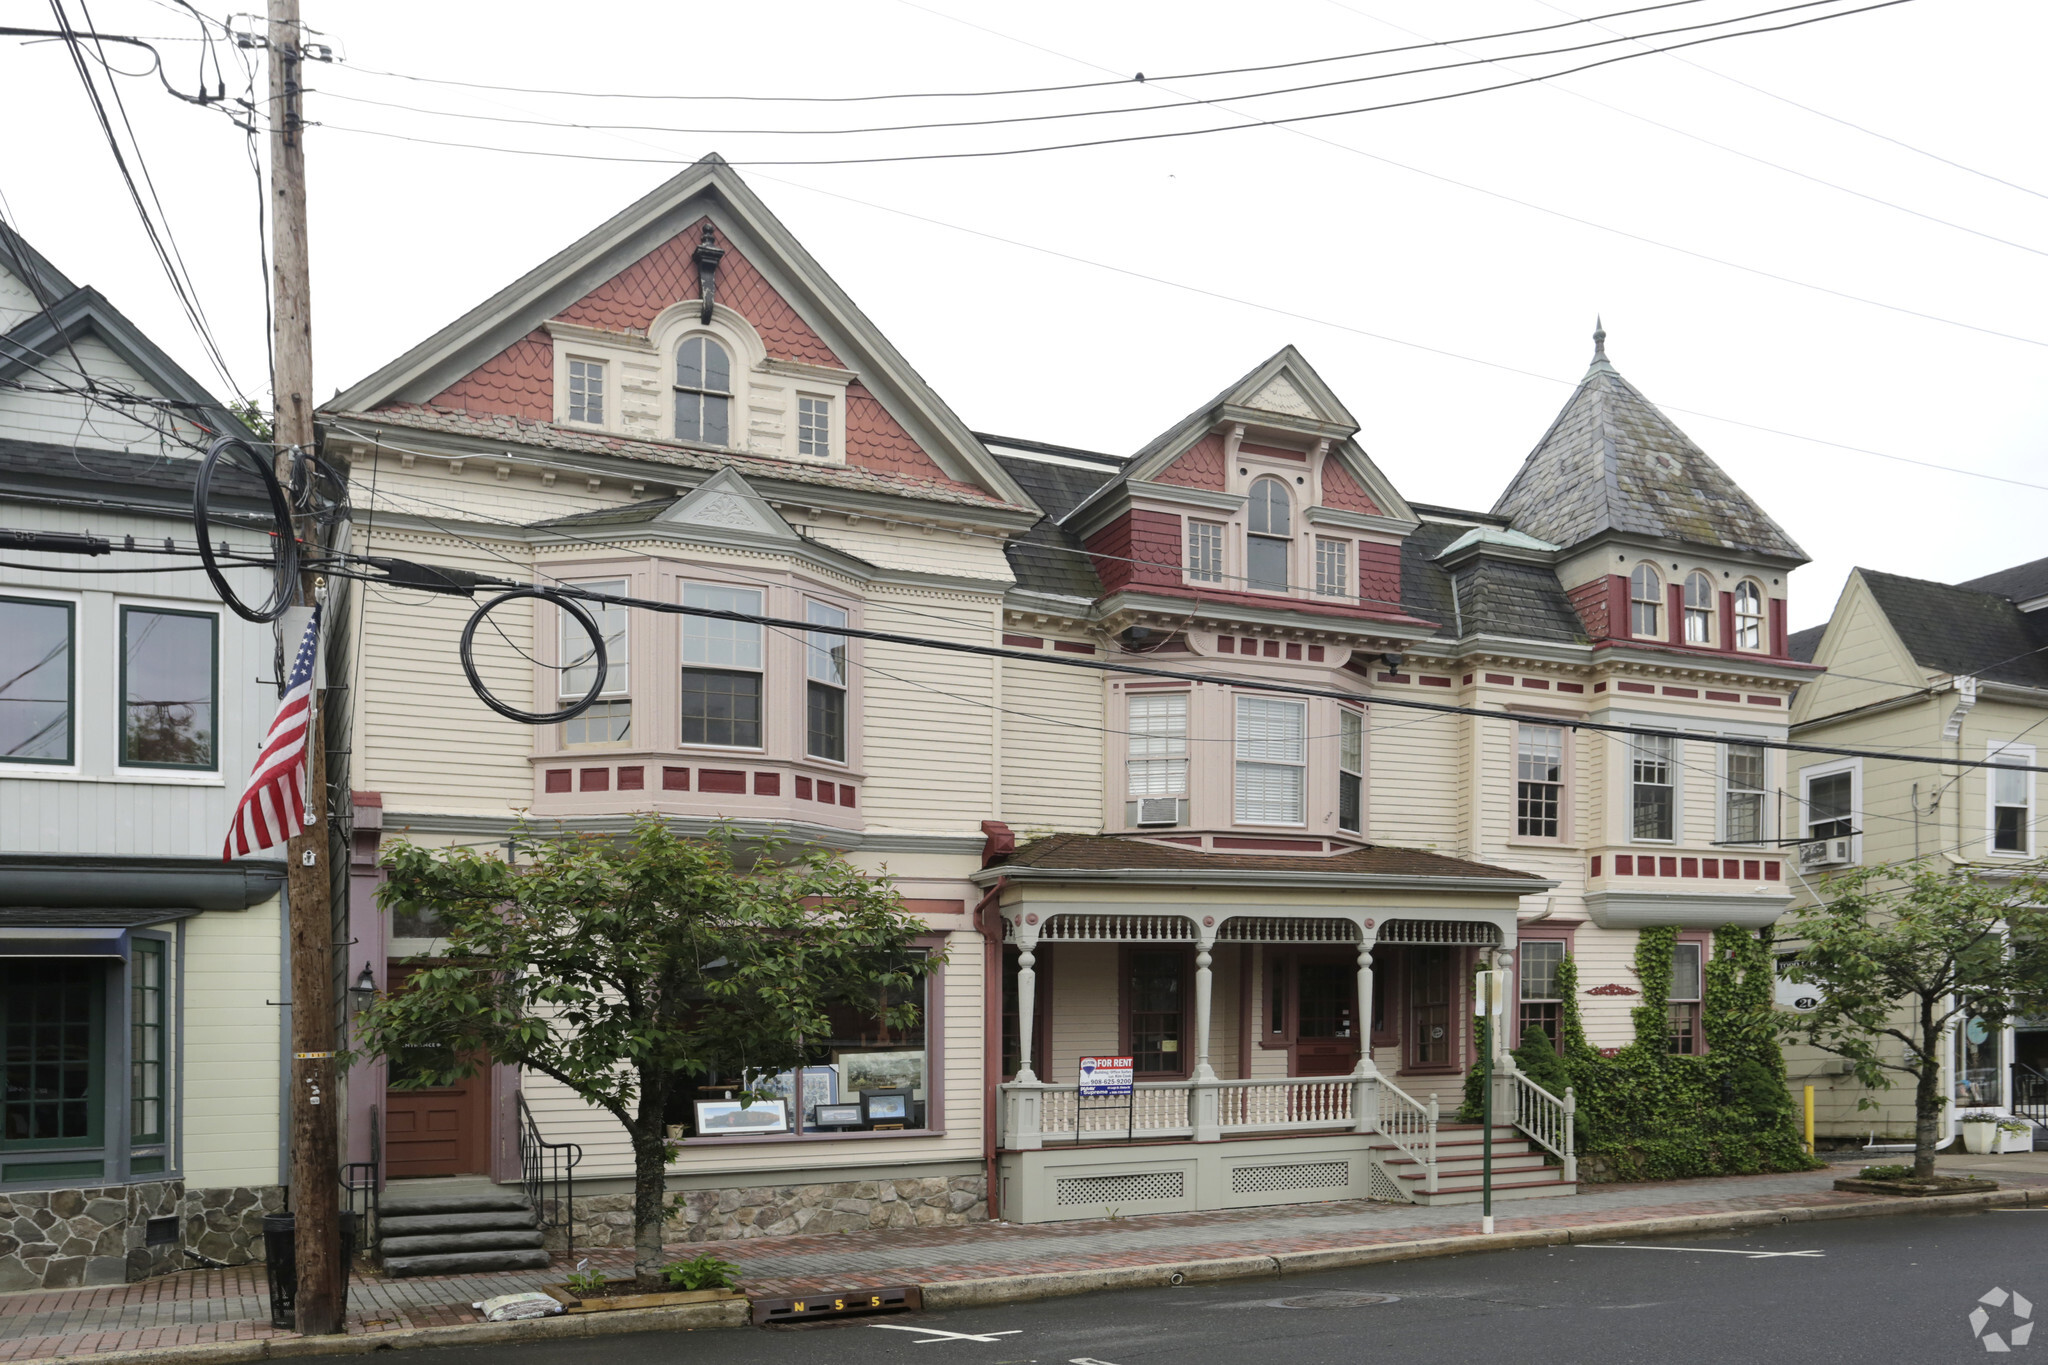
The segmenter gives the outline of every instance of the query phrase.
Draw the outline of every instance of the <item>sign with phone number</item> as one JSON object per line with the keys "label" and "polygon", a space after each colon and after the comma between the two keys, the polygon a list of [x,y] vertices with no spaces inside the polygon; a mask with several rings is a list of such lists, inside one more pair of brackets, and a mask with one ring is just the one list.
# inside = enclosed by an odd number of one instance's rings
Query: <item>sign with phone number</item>
{"label": "sign with phone number", "polygon": [[1102,1096],[1130,1096],[1133,1092],[1134,1070],[1134,1058],[1130,1056],[1080,1057],[1078,1094],[1085,1097]]}
{"label": "sign with phone number", "polygon": [[921,1289],[916,1286],[892,1287],[840,1291],[826,1290],[783,1298],[755,1299],[752,1303],[753,1325],[890,1311],[921,1310]]}

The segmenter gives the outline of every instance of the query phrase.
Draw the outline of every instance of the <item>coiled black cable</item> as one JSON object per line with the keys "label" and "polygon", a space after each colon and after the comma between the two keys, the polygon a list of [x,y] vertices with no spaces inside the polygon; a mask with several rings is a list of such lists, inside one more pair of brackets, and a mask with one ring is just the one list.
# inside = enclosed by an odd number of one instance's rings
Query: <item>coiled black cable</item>
{"label": "coiled black cable", "polygon": [[[520,587],[501,594],[480,605],[464,625],[458,653],[464,673],[480,700],[500,715],[532,726],[569,720],[587,710],[603,692],[608,674],[608,659],[601,630],[592,615],[576,600],[560,592],[548,588]],[[498,699],[488,691],[475,664],[473,649],[477,629],[487,615],[495,608],[511,600],[524,598],[549,602],[568,613],[584,629],[591,642],[595,673],[586,695],[565,708],[549,712],[525,712]]]}
{"label": "coiled black cable", "polygon": [[[244,619],[261,624],[280,618],[297,597],[299,570],[299,548],[293,525],[291,505],[267,458],[241,437],[225,436],[213,441],[202,461],[194,485],[193,522],[200,555],[207,575],[223,602]],[[273,591],[262,608],[251,608],[239,597],[221,569],[211,537],[210,488],[220,460],[232,450],[244,455],[265,491],[275,523],[272,538]]]}

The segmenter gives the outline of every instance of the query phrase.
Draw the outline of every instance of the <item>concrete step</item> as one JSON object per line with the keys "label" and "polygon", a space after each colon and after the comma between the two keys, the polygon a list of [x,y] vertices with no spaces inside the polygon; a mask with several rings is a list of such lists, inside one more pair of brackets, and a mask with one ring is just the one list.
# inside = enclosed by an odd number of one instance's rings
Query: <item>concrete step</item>
{"label": "concrete step", "polygon": [[523,1194],[515,1190],[507,1193],[483,1195],[385,1195],[380,1201],[380,1214],[385,1217],[409,1217],[430,1214],[454,1214],[511,1211],[523,1211],[529,1208]]}
{"label": "concrete step", "polygon": [[440,1233],[427,1235],[389,1236],[381,1238],[378,1250],[384,1258],[478,1251],[538,1249],[544,1246],[542,1231],[534,1228],[522,1230]]}
{"label": "concrete step", "polygon": [[[1508,1173],[1524,1176],[1528,1173],[1559,1169],[1547,1166],[1538,1153],[1526,1153],[1505,1157],[1496,1152],[1492,1168],[1497,1179]],[[1479,1177],[1484,1167],[1483,1157],[1473,1156],[1439,1160],[1440,1180],[1455,1177]],[[1383,1159],[1388,1171],[1400,1178],[1406,1178],[1411,1171],[1419,1173],[1420,1163],[1406,1158]]]}
{"label": "concrete step", "polygon": [[[1520,1184],[1508,1184],[1496,1181],[1492,1192],[1497,1202],[1570,1195],[1576,1193],[1576,1186],[1556,1178],[1549,1181]],[[1412,1193],[1416,1203],[1427,1206],[1454,1204],[1477,1204],[1483,1201],[1482,1187],[1476,1182],[1470,1184],[1442,1185],[1434,1194],[1415,1189]]]}
{"label": "concrete step", "polygon": [[396,1216],[380,1212],[379,1227],[380,1238],[386,1238],[466,1232],[528,1230],[537,1226],[532,1212],[522,1207],[515,1210],[483,1212]]}
{"label": "concrete step", "polygon": [[383,1263],[385,1274],[396,1277],[468,1273],[504,1270],[535,1270],[548,1268],[551,1259],[545,1250],[524,1249],[520,1250],[491,1250],[395,1257],[387,1257]]}

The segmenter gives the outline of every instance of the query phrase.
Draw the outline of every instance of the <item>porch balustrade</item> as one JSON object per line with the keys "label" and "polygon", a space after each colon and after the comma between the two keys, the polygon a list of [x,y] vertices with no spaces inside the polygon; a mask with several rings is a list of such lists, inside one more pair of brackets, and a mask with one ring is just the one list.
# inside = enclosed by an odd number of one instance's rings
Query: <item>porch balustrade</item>
{"label": "porch balustrade", "polygon": [[1561,1160],[1563,1181],[1576,1183],[1575,1126],[1575,1096],[1571,1087],[1567,1087],[1561,1100],[1517,1070],[1510,1075],[1508,1116],[1516,1128]]}

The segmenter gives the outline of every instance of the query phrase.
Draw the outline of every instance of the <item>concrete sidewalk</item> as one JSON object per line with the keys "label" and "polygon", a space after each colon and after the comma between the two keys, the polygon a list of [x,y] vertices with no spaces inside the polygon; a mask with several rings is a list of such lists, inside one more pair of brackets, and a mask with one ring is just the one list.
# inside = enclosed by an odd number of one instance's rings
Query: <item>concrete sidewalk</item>
{"label": "concrete sidewalk", "polygon": [[[677,1246],[679,1257],[710,1248],[740,1264],[743,1288],[756,1296],[905,1284],[952,1287],[953,1293],[1023,1294],[1000,1286],[1005,1277],[1044,1276],[1047,1292],[1078,1292],[1090,1286],[1080,1278],[1058,1281],[1061,1272],[1132,1272],[1147,1267],[1265,1257],[1263,1274],[1279,1274],[1291,1254],[1381,1250],[1392,1258],[1416,1243],[1415,1255],[1527,1242],[1659,1219],[1742,1222],[1780,1214],[1824,1218],[1918,1206],[1832,1190],[1833,1179],[1854,1169],[1838,1166],[1819,1172],[1585,1187],[1574,1196],[1499,1204],[1495,1239],[1480,1239],[1478,1207],[1349,1202],[1038,1225],[991,1224]],[[0,1363],[178,1346],[226,1348],[174,1353],[191,1359],[251,1359],[300,1339],[269,1327],[262,1266],[175,1275],[133,1285],[0,1295]],[[404,1279],[358,1278],[351,1289],[348,1330],[359,1346],[422,1344],[393,1334],[478,1321],[471,1302],[560,1280],[569,1266],[545,1271]],[[1970,1159],[2034,1204],[2048,1204],[2048,1161],[2024,1157]],[[624,1273],[630,1256],[624,1250],[591,1255],[593,1267]],[[996,1282],[983,1291],[968,1282]]]}

